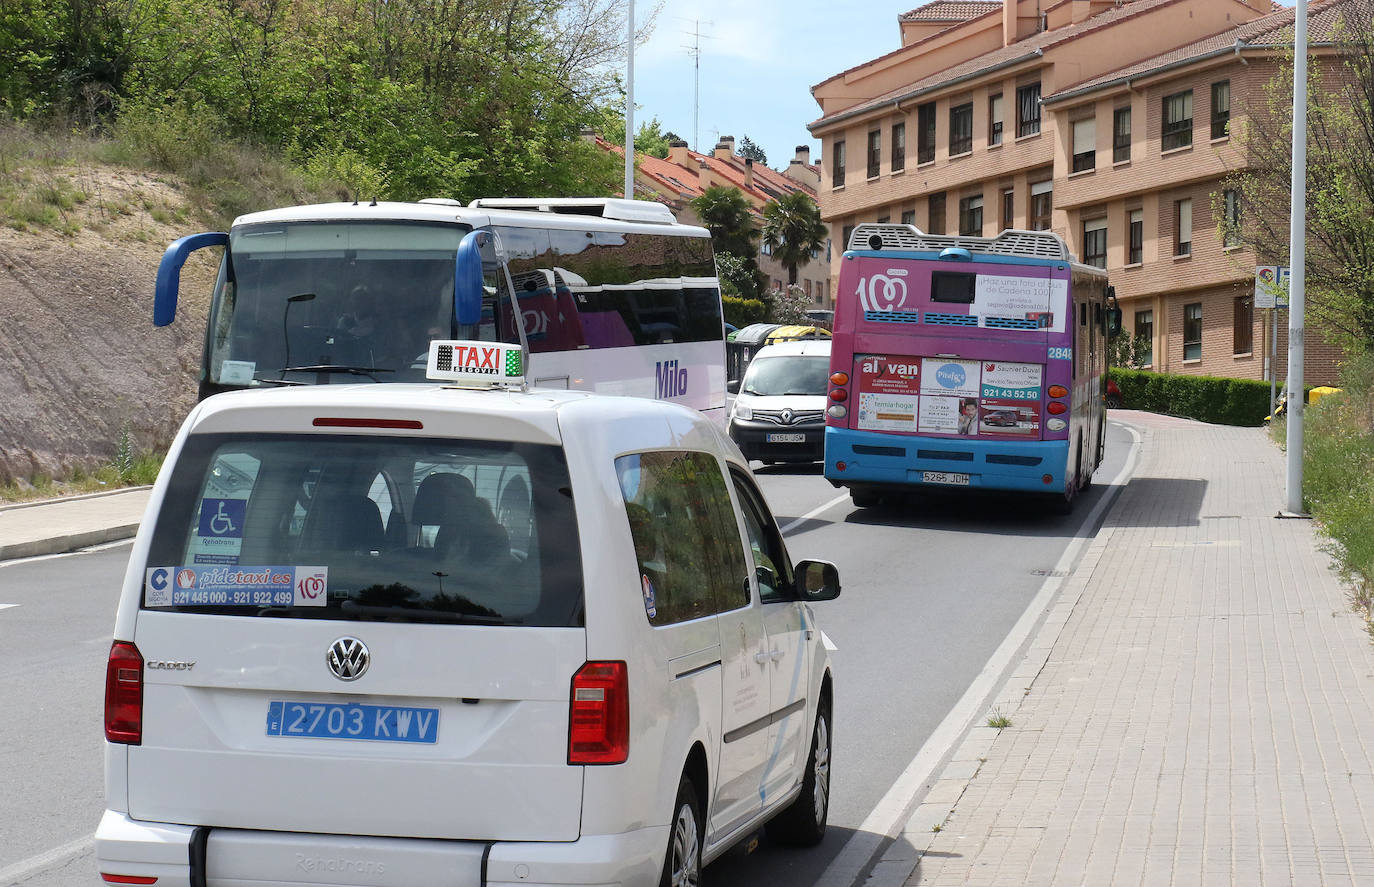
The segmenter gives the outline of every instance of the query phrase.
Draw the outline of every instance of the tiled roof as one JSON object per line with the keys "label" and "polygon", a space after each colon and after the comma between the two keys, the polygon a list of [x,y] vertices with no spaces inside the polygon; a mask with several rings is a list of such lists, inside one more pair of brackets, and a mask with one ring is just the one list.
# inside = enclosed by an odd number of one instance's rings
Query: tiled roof
{"label": "tiled roof", "polygon": [[900,22],[962,22],[1002,8],[1002,0],[975,0],[975,2],[956,2],[956,0],[936,0],[899,16]]}
{"label": "tiled roof", "polygon": [[[736,155],[730,161],[688,150],[688,166],[679,166],[670,160],[641,153],[636,156],[637,172],[658,186],[666,196],[689,200],[701,195],[705,189],[701,181],[700,168],[703,163],[717,175],[739,189],[752,199],[761,202],[773,200],[793,191],[802,191],[815,198],[814,190],[762,164],[754,164],[753,186],[746,188],[744,184],[744,160]],[[624,149],[597,136],[596,143],[602,150],[623,155]]]}
{"label": "tiled roof", "polygon": [[[1160,70],[1206,57],[1222,51],[1250,47],[1278,48],[1293,45],[1296,9],[1280,6],[1277,11],[1218,34],[1066,88],[1055,94],[1043,97],[1046,104],[1072,97],[1121,81],[1141,77]],[[1342,9],[1348,0],[1318,0],[1308,9],[1308,39],[1310,44],[1331,43],[1336,36]],[[1364,6],[1362,0],[1354,5]]]}
{"label": "tiled roof", "polygon": [[1083,37],[1100,29],[1112,27],[1153,10],[1175,4],[1181,0],[1137,0],[1119,7],[1111,9],[1078,23],[1052,30],[1040,32],[1014,43],[957,64],[915,82],[813,121],[809,126],[814,127],[837,117],[849,117],[908,96],[914,95],[949,83],[976,76],[986,70],[1041,54],[1056,45]]}

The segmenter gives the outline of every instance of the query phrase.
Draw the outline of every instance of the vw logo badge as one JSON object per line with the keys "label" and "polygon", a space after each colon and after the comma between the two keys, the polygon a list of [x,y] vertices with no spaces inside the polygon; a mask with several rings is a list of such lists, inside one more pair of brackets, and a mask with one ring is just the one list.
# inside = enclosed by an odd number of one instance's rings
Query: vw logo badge
{"label": "vw logo badge", "polygon": [[794,417],[793,411],[789,408],[782,411],[781,416],[783,424],[792,424]]}
{"label": "vw logo badge", "polygon": [[343,681],[354,681],[361,677],[367,670],[370,664],[370,653],[362,641],[353,637],[343,637],[333,642],[327,653],[326,659],[329,667],[334,676]]}

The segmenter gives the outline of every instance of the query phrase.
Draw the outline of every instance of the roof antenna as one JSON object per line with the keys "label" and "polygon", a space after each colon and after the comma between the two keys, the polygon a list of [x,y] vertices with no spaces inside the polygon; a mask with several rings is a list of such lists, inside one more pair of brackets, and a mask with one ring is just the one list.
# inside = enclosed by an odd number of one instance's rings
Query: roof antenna
{"label": "roof antenna", "polygon": [[353,201],[353,205],[356,206],[358,205],[358,197],[356,193],[356,191],[354,197]]}
{"label": "roof antenna", "polygon": [[378,202],[375,196],[372,199],[371,203],[368,205],[374,207],[378,205]]}

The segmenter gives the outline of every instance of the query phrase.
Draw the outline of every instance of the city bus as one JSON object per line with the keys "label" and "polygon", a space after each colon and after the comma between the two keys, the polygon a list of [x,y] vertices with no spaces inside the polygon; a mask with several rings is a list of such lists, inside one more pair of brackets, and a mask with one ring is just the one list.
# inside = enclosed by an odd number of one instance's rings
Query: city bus
{"label": "city bus", "polygon": [[448,200],[307,205],[252,213],[236,218],[229,231],[187,235],[171,245],[160,262],[155,295],[154,323],[162,327],[175,321],[182,268],[190,253],[207,247],[224,249],[210,302],[199,388],[200,397],[235,389],[285,385],[424,380],[431,339],[470,339],[522,345],[531,385],[663,399],[685,404],[724,422],[726,385],[723,308],[708,230],[678,223],[663,204],[619,199],[502,199]]}
{"label": "city bus", "polygon": [[1007,230],[993,238],[931,235],[903,223],[857,225],[841,263],[834,327],[825,438],[825,476],[834,486],[847,488],[856,506],[875,506],[889,494],[934,488],[1038,492],[1067,512],[1102,460],[1105,420],[1103,393],[1109,320],[1116,307],[1104,270],[1077,263],[1060,237],[1045,231]]}

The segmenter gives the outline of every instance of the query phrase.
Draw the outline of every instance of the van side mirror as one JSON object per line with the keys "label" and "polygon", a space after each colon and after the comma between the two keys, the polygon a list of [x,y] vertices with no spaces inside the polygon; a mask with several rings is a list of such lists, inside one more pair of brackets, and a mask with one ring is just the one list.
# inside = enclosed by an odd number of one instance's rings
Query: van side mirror
{"label": "van side mirror", "polygon": [[799,599],[810,602],[833,600],[839,596],[841,589],[837,567],[833,563],[817,560],[803,560],[797,564],[794,573],[796,586],[795,591]]}
{"label": "van side mirror", "polygon": [[741,386],[741,380],[737,379],[727,381],[727,392],[733,394],[738,394]]}

